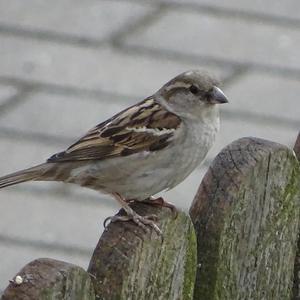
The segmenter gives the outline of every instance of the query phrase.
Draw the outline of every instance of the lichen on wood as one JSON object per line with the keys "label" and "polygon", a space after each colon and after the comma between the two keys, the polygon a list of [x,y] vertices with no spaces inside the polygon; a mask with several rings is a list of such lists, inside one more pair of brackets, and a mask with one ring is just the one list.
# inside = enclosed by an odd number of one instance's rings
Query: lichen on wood
{"label": "lichen on wood", "polygon": [[[292,299],[295,300],[300,300],[300,241],[299,232],[298,234],[297,251],[295,260],[294,269],[294,276],[293,291],[293,295]],[[300,133],[299,133],[294,146],[294,150],[295,154],[298,159],[299,162],[300,160]]]}
{"label": "lichen on wood", "polygon": [[89,275],[85,270],[78,266],[68,263],[52,259],[42,258],[33,261],[26,265],[13,279],[5,290],[1,299],[4,300],[83,300],[95,300],[95,295],[93,285]]}
{"label": "lichen on wood", "polygon": [[198,261],[199,265],[195,291],[195,299],[213,300],[240,299],[290,299],[291,294],[293,271],[293,263],[295,256],[299,222],[300,182],[299,164],[292,150],[282,145],[260,139],[250,138],[243,138],[227,146],[215,159],[204,178],[200,186],[191,208],[190,213],[197,233],[198,249]]}
{"label": "lichen on wood", "polygon": [[133,205],[134,210],[143,215],[156,214],[159,219],[158,223],[163,233],[163,238],[159,236],[153,231],[147,233],[131,222],[117,222],[109,225],[101,237],[92,257],[88,270],[92,274],[97,298],[104,300],[124,299],[137,300],[158,300],[179,299],[186,300],[193,299],[194,284],[196,273],[196,239],[193,226],[189,217],[180,211],[176,219],[169,209],[150,206],[146,204]]}

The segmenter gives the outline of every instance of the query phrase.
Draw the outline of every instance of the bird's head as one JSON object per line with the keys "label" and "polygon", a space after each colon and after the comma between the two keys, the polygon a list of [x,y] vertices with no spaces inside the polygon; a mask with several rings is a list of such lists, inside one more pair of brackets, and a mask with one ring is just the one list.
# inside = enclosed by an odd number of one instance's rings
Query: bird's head
{"label": "bird's head", "polygon": [[177,76],[165,84],[155,95],[159,102],[175,113],[183,117],[186,116],[197,117],[215,110],[218,104],[228,103],[227,97],[224,94],[221,89],[217,87],[217,81],[207,75],[195,70],[196,71],[187,71]]}

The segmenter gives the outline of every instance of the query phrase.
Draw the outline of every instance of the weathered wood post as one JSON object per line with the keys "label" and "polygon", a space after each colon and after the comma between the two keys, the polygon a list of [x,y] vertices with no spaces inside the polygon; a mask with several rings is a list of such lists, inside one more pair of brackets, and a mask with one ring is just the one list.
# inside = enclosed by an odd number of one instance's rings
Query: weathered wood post
{"label": "weathered wood post", "polygon": [[110,224],[100,239],[89,265],[88,272],[92,274],[96,295],[99,299],[106,300],[122,299],[139,300],[186,300],[193,299],[194,281],[195,283],[197,258],[196,251],[196,238],[191,220],[185,213],[180,212],[176,219],[169,208],[159,208],[143,204],[133,205],[135,211],[142,215],[156,214],[159,220],[158,224],[163,232],[163,239],[154,232],[146,233],[131,222]]}
{"label": "weathered wood post", "polygon": [[300,131],[299,133],[295,143],[294,150],[295,153],[299,161],[300,159]]}
{"label": "weathered wood post", "polygon": [[191,208],[190,213],[197,233],[198,249],[198,271],[194,299],[200,300],[253,299],[290,299],[293,279],[293,268],[296,250],[299,223],[300,179],[299,164],[292,150],[279,144],[255,138],[243,138],[227,146],[215,159],[204,178],[200,186]]}
{"label": "weathered wood post", "polygon": [[[292,299],[295,300],[300,300],[300,241],[299,232],[298,234],[297,253],[296,255],[294,269],[294,280],[293,291],[293,295]],[[299,162],[300,160],[300,133],[299,131],[298,137],[295,144],[294,149],[295,154],[298,159]]]}
{"label": "weathered wood post", "polygon": [[94,288],[92,282],[88,273],[80,267],[72,264],[52,259],[43,258],[32,261],[24,267],[10,283],[8,287],[5,290],[1,300],[51,300],[95,300]]}

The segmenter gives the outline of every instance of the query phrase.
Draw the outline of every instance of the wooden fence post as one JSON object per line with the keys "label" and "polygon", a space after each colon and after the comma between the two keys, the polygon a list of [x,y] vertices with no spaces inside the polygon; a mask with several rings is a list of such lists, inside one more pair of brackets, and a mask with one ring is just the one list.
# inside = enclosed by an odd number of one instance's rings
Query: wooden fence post
{"label": "wooden fence post", "polygon": [[294,148],[294,153],[295,151],[296,156],[300,162],[300,131],[296,140]]}
{"label": "wooden fence post", "polygon": [[89,265],[88,272],[77,266],[67,263],[50,259],[36,259],[23,268],[5,290],[1,300],[46,300],[50,299],[79,300],[93,300],[97,299],[106,300],[122,299],[127,300],[152,300],[189,300],[193,299],[194,286],[196,275],[197,256],[196,251],[196,237],[190,217],[183,212],[179,212],[176,219],[169,208],[154,207],[146,204],[134,204],[133,208],[142,215],[156,214],[159,219],[158,223],[163,233],[163,238],[159,236],[153,231],[146,232],[131,222],[118,222],[108,225],[100,239]]}
{"label": "wooden fence post", "polygon": [[196,238],[192,222],[185,213],[180,212],[175,220],[169,208],[159,208],[143,204],[133,205],[133,209],[142,215],[156,214],[159,219],[158,223],[163,233],[163,240],[154,231],[146,233],[131,222],[109,224],[99,241],[89,265],[88,272],[92,275],[97,299],[106,300],[122,299],[139,300],[186,300],[193,299],[194,284],[196,275],[196,265],[197,261],[196,248]]}
{"label": "wooden fence post", "polygon": [[[295,260],[294,271],[294,279],[293,292],[293,296],[292,300],[300,300],[300,238],[298,233],[298,235],[297,252]],[[294,151],[298,159],[299,162],[300,160],[300,131],[294,147]]]}
{"label": "wooden fence post", "polygon": [[1,299],[4,300],[62,300],[95,300],[95,295],[92,282],[88,273],[80,267],[75,265],[52,259],[43,258],[32,261],[28,264],[18,273],[5,290]]}
{"label": "wooden fence post", "polygon": [[242,138],[226,147],[215,159],[204,178],[191,207],[190,212],[196,231],[198,246],[198,268],[194,299],[200,300],[253,299],[290,299],[291,295],[294,261],[295,257],[299,223],[300,179],[299,164],[292,150],[279,144],[255,138]]}

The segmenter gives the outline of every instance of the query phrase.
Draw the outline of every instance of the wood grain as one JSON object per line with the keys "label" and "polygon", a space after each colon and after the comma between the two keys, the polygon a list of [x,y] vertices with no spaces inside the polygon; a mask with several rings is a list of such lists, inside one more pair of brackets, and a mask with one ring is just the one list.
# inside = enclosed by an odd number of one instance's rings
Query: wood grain
{"label": "wood grain", "polygon": [[88,273],[80,267],[69,263],[46,258],[41,258],[33,261],[28,264],[16,275],[22,277],[23,283],[17,284],[16,277],[14,279],[5,290],[1,299],[4,300],[51,300],[95,300],[94,288],[92,282]]}
{"label": "wood grain", "polygon": [[255,138],[243,138],[234,142],[221,151],[212,164],[202,182],[190,210],[190,214],[197,232],[198,250],[198,268],[195,292],[195,299],[203,299],[207,300],[216,299],[290,299],[299,222],[300,182],[299,165],[292,150],[282,145]]}
{"label": "wood grain", "polygon": [[139,214],[144,215],[156,214],[159,219],[158,224],[163,232],[163,239],[154,232],[147,233],[131,222],[117,222],[109,225],[99,241],[89,265],[88,272],[92,274],[97,298],[104,300],[120,299],[143,300],[172,300],[179,299],[186,300],[193,299],[194,284],[196,273],[196,238],[191,220],[185,213],[180,212],[175,220],[169,208],[162,209],[144,204],[132,205]]}
{"label": "wood grain", "polygon": [[[293,295],[292,299],[295,300],[300,300],[300,237],[298,236],[297,248],[297,252],[295,260],[294,269],[294,278],[293,291]],[[299,162],[300,160],[300,131],[299,133],[294,146],[294,151],[298,159]]]}

